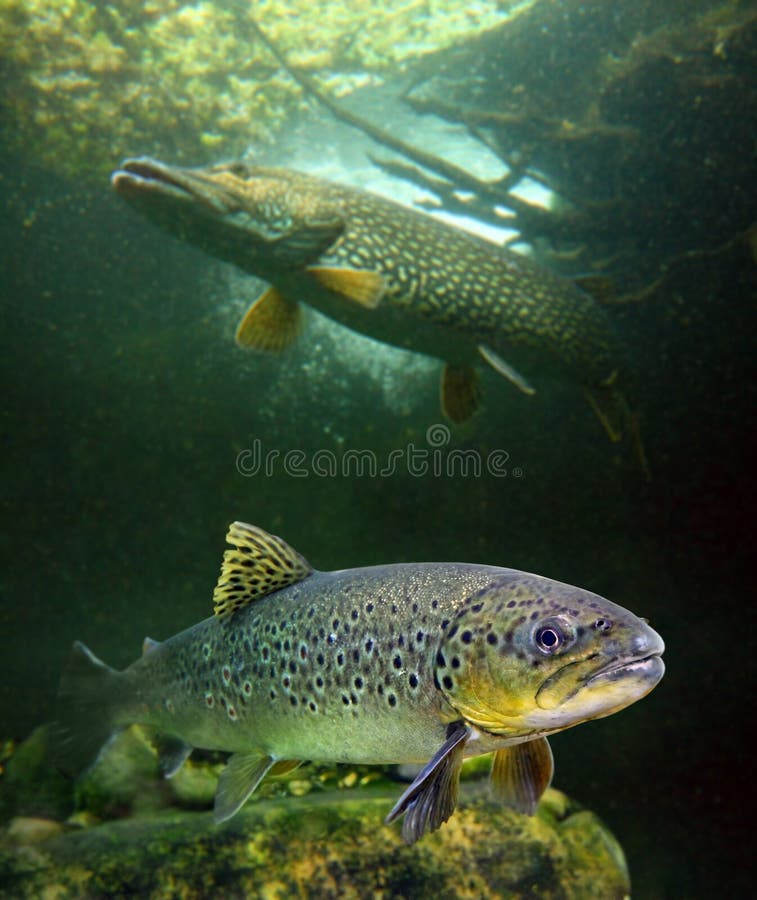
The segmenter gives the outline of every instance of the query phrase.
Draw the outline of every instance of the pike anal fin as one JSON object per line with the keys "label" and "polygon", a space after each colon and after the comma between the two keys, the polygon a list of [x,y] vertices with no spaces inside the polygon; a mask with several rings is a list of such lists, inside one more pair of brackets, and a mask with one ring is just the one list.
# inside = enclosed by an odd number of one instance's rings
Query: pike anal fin
{"label": "pike anal fin", "polygon": [[447,363],[444,367],[441,382],[441,404],[444,415],[453,423],[459,424],[470,418],[476,411],[480,405],[482,394],[479,374],[473,366],[467,364],[455,365]]}

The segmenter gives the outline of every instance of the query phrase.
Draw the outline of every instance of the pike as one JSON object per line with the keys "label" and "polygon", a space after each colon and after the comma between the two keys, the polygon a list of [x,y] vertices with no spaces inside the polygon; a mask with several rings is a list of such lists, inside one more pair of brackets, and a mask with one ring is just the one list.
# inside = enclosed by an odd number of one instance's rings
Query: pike
{"label": "pike", "polygon": [[61,681],[55,730],[58,765],[73,776],[92,765],[112,735],[136,722],[160,731],[161,768],[167,777],[177,772],[194,747],[232,751],[215,796],[215,820],[221,822],[235,814],[267,774],[281,774],[308,760],[358,764],[423,764],[423,768],[389,813],[387,823],[404,816],[402,834],[409,844],[441,826],[455,810],[462,759],[493,752],[492,782],[497,798],[529,815],[552,780],[553,757],[546,737],[571,726],[614,713],[646,695],[663,677],[663,641],[645,621],[596,594],[536,575],[500,567],[458,563],[412,563],[319,572],[283,540],[256,527],[233,522],[214,597],[214,615],[160,643],[145,638],[142,657],[120,673],[108,667],[77,641]]}
{"label": "pike", "polygon": [[111,178],[115,191],[144,215],[174,235],[270,284],[239,324],[236,337],[240,346],[279,352],[294,342],[301,328],[301,301],[350,328],[386,343],[443,359],[441,396],[443,412],[453,423],[467,420],[480,405],[481,390],[477,364],[483,361],[527,394],[536,392],[520,370],[564,375],[583,386],[589,402],[612,440],[617,441],[632,417],[619,386],[622,353],[607,314],[588,292],[519,254],[375,194],[288,169],[233,162],[199,168],[177,168],[149,158],[127,159]]}

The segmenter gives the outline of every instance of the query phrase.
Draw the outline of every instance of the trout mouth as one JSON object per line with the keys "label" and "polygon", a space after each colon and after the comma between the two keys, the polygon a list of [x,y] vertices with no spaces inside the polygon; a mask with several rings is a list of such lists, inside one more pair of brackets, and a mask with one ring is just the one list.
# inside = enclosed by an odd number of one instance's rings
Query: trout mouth
{"label": "trout mouth", "polygon": [[663,648],[661,640],[658,646],[646,646],[644,654],[598,658],[596,654],[568,664],[556,672],[541,685],[535,697],[537,706],[549,719],[581,721],[604,717],[625,707],[640,699],[651,691],[663,676],[665,669],[661,656]]}
{"label": "trout mouth", "polygon": [[592,674],[584,682],[583,686],[587,687],[602,681],[613,682],[629,677],[653,680],[654,684],[661,678],[664,671],[664,664],[659,653],[655,653],[644,657],[630,660],[626,659],[612,660]]}

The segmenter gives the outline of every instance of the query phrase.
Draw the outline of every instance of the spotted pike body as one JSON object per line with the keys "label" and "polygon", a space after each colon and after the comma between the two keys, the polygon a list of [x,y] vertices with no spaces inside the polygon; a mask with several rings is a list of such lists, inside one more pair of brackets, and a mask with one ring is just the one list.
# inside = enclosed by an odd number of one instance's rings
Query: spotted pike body
{"label": "spotted pike body", "polygon": [[227,538],[235,549],[227,551],[215,596],[216,614],[159,644],[147,639],[142,657],[121,673],[113,671],[77,643],[61,685],[58,720],[60,764],[73,773],[89,766],[111,734],[137,721],[165,734],[163,770],[172,775],[195,746],[233,752],[220,781],[216,801],[216,818],[225,820],[241,806],[267,772],[282,772],[305,760],[359,763],[426,763],[422,773],[400,799],[389,819],[406,814],[403,832],[409,842],[442,824],[454,809],[461,759],[495,750],[494,785],[502,799],[525,812],[532,812],[553,771],[546,735],[618,710],[649,692],[663,674],[662,641],[651,628],[633,614],[592,593],[531,574],[497,567],[454,563],[402,564],[319,573],[283,541],[249,525],[234,523]]}
{"label": "spotted pike body", "polygon": [[247,346],[277,351],[296,338],[300,300],[349,327],[384,342],[438,357],[446,362],[442,388],[443,409],[453,421],[462,421],[475,411],[480,395],[475,363],[485,361],[527,393],[534,393],[522,372],[554,372],[569,377],[591,392],[594,407],[612,434],[611,413],[604,413],[615,393],[621,353],[608,316],[588,293],[523,256],[374,194],[286,169],[236,163],[193,169],[173,167],[146,158],[126,161],[112,177],[116,191],[143,213],[174,234],[272,284],[249,311],[238,332],[238,341]]}

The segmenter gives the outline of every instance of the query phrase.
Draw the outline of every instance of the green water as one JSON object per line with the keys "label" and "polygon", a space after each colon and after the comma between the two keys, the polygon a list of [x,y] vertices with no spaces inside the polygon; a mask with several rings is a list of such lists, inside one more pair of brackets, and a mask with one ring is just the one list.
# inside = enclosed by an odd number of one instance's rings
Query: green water
{"label": "green water", "polygon": [[[6,91],[2,151],[2,415],[2,653],[0,657],[0,738],[21,739],[50,716],[59,675],[71,640],[81,639],[112,666],[124,667],[138,655],[145,633],[159,640],[209,614],[227,523],[238,518],[280,533],[320,569],[412,560],[460,560],[518,567],[590,588],[648,618],[667,642],[665,679],[651,696],[621,714],[555,737],[556,786],[601,816],[626,850],[636,897],[746,897],[745,853],[752,827],[744,793],[753,754],[742,728],[753,693],[755,642],[749,619],[752,603],[755,395],[754,366],[754,250],[740,235],[753,220],[753,158],[739,141],[721,142],[703,170],[707,188],[697,203],[697,169],[674,187],[624,174],[626,188],[651,208],[664,193],[668,229],[655,217],[656,239],[645,241],[646,220],[624,220],[624,256],[614,276],[651,284],[667,257],[680,259],[651,299],[611,309],[634,363],[636,404],[652,478],[646,482],[627,446],[610,445],[575,384],[543,381],[535,398],[524,397],[492,372],[484,373],[485,407],[469,425],[447,431],[438,406],[439,364],[358,338],[313,315],[296,347],[277,358],[246,353],[233,344],[235,323],[255,291],[240,276],[146,224],[116,198],[103,179],[57,175],[12,141],[14,104]],[[745,86],[735,60],[754,59],[754,26],[739,31],[740,56],[725,51],[718,96]],[[382,475],[356,471],[343,463],[348,450],[371,451],[380,470],[390,457],[401,461]],[[480,474],[446,469],[450,449],[474,450],[484,463]],[[352,133],[327,126],[319,140],[350,143]],[[619,54],[614,36],[589,30],[583,34]],[[427,470],[407,464],[410,447],[426,452]],[[706,115],[691,140],[707,147]],[[293,157],[302,152],[295,135],[280,145]],[[533,66],[548,66],[542,45],[533,53]],[[336,473],[326,473],[313,460],[335,461]],[[261,455],[270,465],[252,473],[250,462]],[[497,451],[500,468],[493,474],[485,462]],[[654,110],[649,90],[637,102]],[[123,155],[155,149],[124,146]]]}

